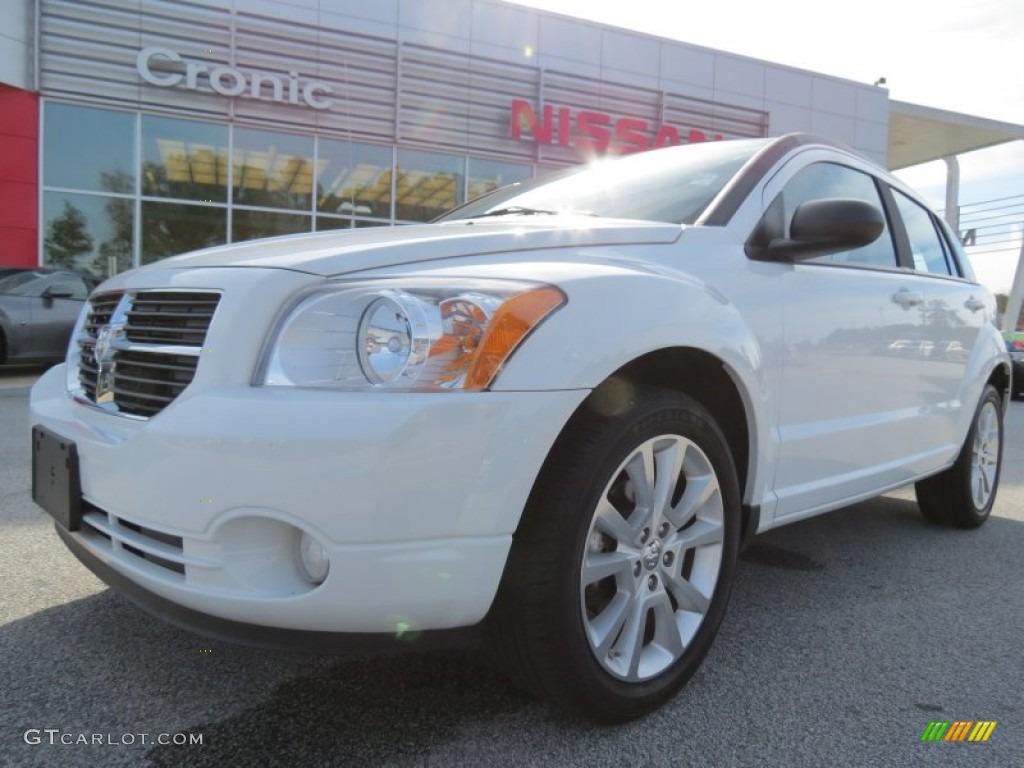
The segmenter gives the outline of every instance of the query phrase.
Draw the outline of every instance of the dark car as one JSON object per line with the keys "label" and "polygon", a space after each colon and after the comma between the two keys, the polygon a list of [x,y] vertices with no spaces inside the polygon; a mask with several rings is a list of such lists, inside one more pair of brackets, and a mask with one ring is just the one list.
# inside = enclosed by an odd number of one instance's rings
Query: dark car
{"label": "dark car", "polygon": [[1014,399],[1020,399],[1024,398],[1024,334],[1014,334],[1014,338],[1006,337],[1006,346],[1012,360],[1012,389],[1011,393]]}
{"label": "dark car", "polygon": [[66,353],[69,337],[86,298],[99,281],[95,278],[70,271],[44,268],[5,268],[0,268],[0,364],[22,362],[43,362],[63,359]]}

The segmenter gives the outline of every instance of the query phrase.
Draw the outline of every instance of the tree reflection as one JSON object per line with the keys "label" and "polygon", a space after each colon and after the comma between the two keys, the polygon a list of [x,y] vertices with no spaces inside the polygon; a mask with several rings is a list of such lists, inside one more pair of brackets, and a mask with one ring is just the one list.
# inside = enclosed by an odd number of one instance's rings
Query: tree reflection
{"label": "tree reflection", "polygon": [[145,201],[142,206],[142,233],[141,262],[147,264],[167,257],[226,243],[226,212],[225,208],[189,205],[184,203],[160,203]]}
{"label": "tree reflection", "polygon": [[93,247],[93,239],[87,228],[87,219],[81,210],[65,199],[62,214],[49,223],[44,240],[44,250],[46,263],[55,267],[69,269],[77,269],[76,258],[91,251]]}
{"label": "tree reflection", "polygon": [[[132,253],[134,214],[134,200],[124,198],[111,198],[104,204],[104,211],[110,225],[111,235],[100,244],[96,258],[92,262],[91,271],[97,275],[109,277],[132,267]],[[131,195],[134,191],[134,177],[122,171],[101,174],[101,184],[106,191]]]}

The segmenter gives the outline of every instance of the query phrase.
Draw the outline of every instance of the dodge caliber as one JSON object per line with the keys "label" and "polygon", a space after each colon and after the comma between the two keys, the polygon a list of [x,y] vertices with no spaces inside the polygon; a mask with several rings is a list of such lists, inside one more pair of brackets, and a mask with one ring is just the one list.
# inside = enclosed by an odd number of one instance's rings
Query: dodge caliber
{"label": "dodge caliber", "polygon": [[[955,235],[903,183],[844,148],[804,135],[681,146],[606,161],[497,191],[426,225],[295,236],[223,246],[175,257],[110,279],[92,292],[76,324],[65,364],[44,374],[32,391],[33,494],[70,550],[102,579],[160,617],[197,631],[252,644],[315,649],[352,639],[478,632],[513,679],[569,710],[600,721],[625,720],[651,711],[677,692],[700,665],[724,616],[741,543],[757,533],[911,484],[928,523],[974,529],[990,515],[998,487],[1010,369],[991,294],[976,281]],[[957,355],[903,353],[956,345]]]}

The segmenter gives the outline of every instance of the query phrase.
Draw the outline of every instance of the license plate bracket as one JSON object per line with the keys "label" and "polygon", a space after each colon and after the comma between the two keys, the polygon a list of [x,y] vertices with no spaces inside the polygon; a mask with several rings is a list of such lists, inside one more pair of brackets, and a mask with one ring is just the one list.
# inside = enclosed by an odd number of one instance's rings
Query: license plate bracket
{"label": "license plate bracket", "polygon": [[82,505],[78,454],[75,443],[40,425],[34,425],[32,431],[32,499],[53,517],[58,524],[70,531],[76,531],[81,527],[82,515]]}

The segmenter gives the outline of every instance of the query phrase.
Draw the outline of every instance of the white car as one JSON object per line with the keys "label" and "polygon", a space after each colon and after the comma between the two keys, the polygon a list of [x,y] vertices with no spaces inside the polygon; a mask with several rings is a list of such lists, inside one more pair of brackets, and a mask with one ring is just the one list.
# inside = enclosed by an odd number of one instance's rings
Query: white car
{"label": "white car", "polygon": [[[927,520],[967,528],[983,524],[996,498],[1010,370],[991,295],[973,277],[956,237],[902,183],[858,156],[810,136],[689,145],[630,156],[498,191],[428,225],[297,236],[218,247],[160,262],[109,280],[93,293],[74,333],[66,364],[46,373],[32,390],[34,498],[55,517],[60,538],[98,576],[169,622],[247,643],[317,649],[355,637],[425,638],[459,628],[482,629],[498,658],[525,686],[586,717],[609,722],[639,716],[670,698],[696,670],[723,618],[743,538],[912,483]],[[907,339],[963,346],[963,355],[927,360],[890,351]]]}

